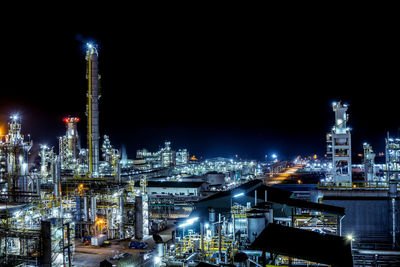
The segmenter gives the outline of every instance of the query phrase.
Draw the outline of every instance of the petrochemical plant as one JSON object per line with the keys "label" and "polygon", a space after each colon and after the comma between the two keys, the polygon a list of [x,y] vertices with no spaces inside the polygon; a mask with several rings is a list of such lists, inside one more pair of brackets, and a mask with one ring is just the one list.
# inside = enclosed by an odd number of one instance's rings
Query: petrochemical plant
{"label": "petrochemical plant", "polygon": [[[159,151],[137,150],[135,159],[128,159],[125,154],[113,146],[110,136],[100,136],[99,105],[99,84],[98,51],[95,45],[87,43],[86,54],[87,104],[87,148],[81,146],[78,130],[79,118],[70,116],[63,118],[66,128],[65,134],[58,139],[58,152],[52,147],[42,144],[37,155],[32,152],[33,140],[23,132],[23,118],[17,114],[10,116],[7,133],[0,134],[0,266],[268,266],[400,266],[399,233],[399,205],[400,139],[386,136],[385,162],[377,164],[372,146],[364,142],[362,164],[352,164],[351,130],[348,126],[348,104],[333,103],[334,125],[331,132],[327,133],[327,152],[324,158],[297,158],[292,161],[281,161],[275,154],[270,161],[264,161],[218,158],[199,160],[183,147],[176,151],[168,140]],[[41,159],[37,162],[30,160],[34,156]]]}

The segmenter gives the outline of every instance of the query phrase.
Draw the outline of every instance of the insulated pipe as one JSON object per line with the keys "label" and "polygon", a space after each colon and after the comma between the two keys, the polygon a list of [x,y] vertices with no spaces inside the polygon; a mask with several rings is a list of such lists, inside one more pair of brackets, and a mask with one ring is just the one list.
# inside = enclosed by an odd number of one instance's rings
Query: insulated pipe
{"label": "insulated pipe", "polygon": [[96,198],[94,195],[91,199],[91,215],[92,219],[91,217],[92,222],[95,222],[96,216]]}
{"label": "insulated pipe", "polygon": [[[389,183],[389,196],[391,199],[391,206],[392,228],[392,248],[395,248],[396,246],[396,200],[395,200],[397,193],[397,181],[398,179],[394,180],[390,180]],[[396,177],[397,179],[397,175],[396,173]]]}
{"label": "insulated pipe", "polygon": [[41,191],[41,184],[39,176],[36,176],[36,186],[38,198],[40,199]]}
{"label": "insulated pipe", "polygon": [[54,193],[55,197],[59,197],[61,195],[60,190],[60,172],[61,172],[60,168],[61,168],[60,164],[60,160],[59,156],[55,156],[54,169],[54,175],[53,179],[54,187]]}
{"label": "insulated pipe", "polygon": [[124,239],[125,238],[124,227],[124,198],[122,193],[119,198],[119,206],[120,214],[121,218],[119,226],[120,239]]}
{"label": "insulated pipe", "polygon": [[83,221],[87,222],[88,220],[88,197],[86,196],[84,196],[84,200],[83,215]]}

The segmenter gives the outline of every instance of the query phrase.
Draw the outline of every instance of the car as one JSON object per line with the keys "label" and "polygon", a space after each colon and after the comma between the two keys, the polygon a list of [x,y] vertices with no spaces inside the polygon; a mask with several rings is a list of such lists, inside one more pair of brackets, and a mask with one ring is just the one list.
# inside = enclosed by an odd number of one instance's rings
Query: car
{"label": "car", "polygon": [[149,245],[145,242],[132,241],[129,245],[128,247],[131,249],[146,249],[148,246]]}
{"label": "car", "polygon": [[122,254],[117,254],[112,257],[110,257],[110,260],[118,260],[125,257],[130,256],[130,254],[128,253],[120,253]]}
{"label": "car", "polygon": [[111,246],[111,242],[109,241],[105,241],[99,246],[103,247],[107,247]]}

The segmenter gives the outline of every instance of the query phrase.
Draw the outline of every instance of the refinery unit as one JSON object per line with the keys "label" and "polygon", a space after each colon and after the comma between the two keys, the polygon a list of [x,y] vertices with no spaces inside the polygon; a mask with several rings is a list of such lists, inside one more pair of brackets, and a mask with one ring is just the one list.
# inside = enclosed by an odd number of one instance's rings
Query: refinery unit
{"label": "refinery unit", "polygon": [[[65,135],[58,138],[58,149],[42,144],[38,153],[40,161],[34,165],[30,159],[33,140],[23,134],[23,118],[18,115],[11,115],[6,133],[0,137],[0,266],[100,266],[133,266],[238,266],[393,266],[400,263],[399,238],[399,205],[400,139],[386,136],[385,164],[375,164],[376,154],[368,143],[363,144],[363,160],[361,165],[352,164],[351,130],[348,126],[348,105],[339,102],[332,105],[335,116],[334,126],[327,136],[327,156],[321,160],[316,157],[291,161],[280,161],[274,156],[271,162],[221,158],[199,160],[186,149],[174,150],[168,140],[159,151],[137,150],[135,159],[131,160],[112,145],[110,136],[105,135],[101,139],[99,116],[99,84],[98,51],[95,45],[87,43],[86,56],[87,104],[87,141],[86,148],[81,146],[78,130],[79,117],[68,116],[63,119],[66,128]],[[96,265],[81,264],[83,250],[100,251],[107,251],[100,255]],[[297,175],[301,173],[323,175],[318,184],[303,184]],[[363,179],[357,179],[353,174],[355,168],[359,168]],[[116,248],[126,253],[115,253]]]}

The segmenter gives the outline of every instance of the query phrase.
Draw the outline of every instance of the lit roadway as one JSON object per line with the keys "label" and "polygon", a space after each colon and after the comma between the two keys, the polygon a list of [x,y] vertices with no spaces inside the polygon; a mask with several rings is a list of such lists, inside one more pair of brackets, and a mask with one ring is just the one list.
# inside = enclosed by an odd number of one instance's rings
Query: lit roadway
{"label": "lit roadway", "polygon": [[268,185],[278,184],[290,179],[290,176],[294,175],[297,171],[303,167],[303,165],[299,164],[287,169],[286,168],[284,172],[275,174],[274,175],[273,177],[269,177],[263,178],[265,184]]}

